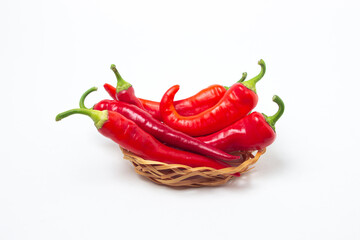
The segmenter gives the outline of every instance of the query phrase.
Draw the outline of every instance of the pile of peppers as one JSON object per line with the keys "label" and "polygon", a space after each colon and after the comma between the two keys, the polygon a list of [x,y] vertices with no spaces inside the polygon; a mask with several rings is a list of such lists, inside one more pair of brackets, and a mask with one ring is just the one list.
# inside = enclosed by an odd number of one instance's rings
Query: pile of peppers
{"label": "pile of peppers", "polygon": [[247,74],[244,72],[241,79],[229,87],[216,84],[205,88],[191,97],[174,102],[175,95],[179,89],[179,85],[173,86],[166,91],[159,102],[144,99],[136,97],[133,86],[122,78],[115,65],[111,65],[111,69],[115,74],[117,81],[116,87],[106,83],[104,87],[112,99],[103,100],[97,103],[91,108],[87,108],[84,103],[88,94],[97,90],[96,86],[89,89],[80,98],[79,107],[61,113],[56,116],[57,121],[74,114],[85,114],[93,120],[98,131],[103,135],[111,139],[125,149],[145,159],[172,164],[181,164],[193,167],[205,167],[220,169],[231,166],[231,161],[241,161],[242,155],[237,152],[249,152],[263,149],[273,143],[276,137],[275,124],[284,112],[284,103],[276,94],[272,99],[278,106],[278,110],[274,115],[270,116],[257,112],[252,112],[258,102],[255,84],[262,79],[266,71],[265,61],[261,60],[258,63],[262,69],[258,75],[249,80],[245,81]]}

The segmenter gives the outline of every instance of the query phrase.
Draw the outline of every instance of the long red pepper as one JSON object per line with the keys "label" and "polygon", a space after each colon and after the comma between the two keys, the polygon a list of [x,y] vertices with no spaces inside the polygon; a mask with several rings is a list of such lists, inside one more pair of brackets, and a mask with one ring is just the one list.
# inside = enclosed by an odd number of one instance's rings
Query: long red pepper
{"label": "long red pepper", "polygon": [[272,116],[267,116],[258,112],[254,112],[243,118],[231,125],[217,132],[207,136],[196,138],[215,147],[227,152],[259,150],[263,149],[273,143],[276,137],[275,124],[282,115],[285,108],[284,104],[280,97],[275,95],[272,100],[279,105],[279,110]]}
{"label": "long red pepper", "polygon": [[72,114],[83,114],[89,116],[94,122],[99,132],[106,137],[111,139],[122,147],[145,159],[167,163],[187,165],[191,167],[208,167],[218,169],[224,168],[229,166],[228,164],[211,159],[200,155],[171,148],[161,143],[152,136],[141,129],[135,123],[116,112],[106,111],[101,111],[86,109],[74,109],[61,113],[56,116],[56,122]]}
{"label": "long red pepper", "polygon": [[[190,116],[198,114],[215,105],[222,97],[225,93],[228,87],[216,84],[214,84],[202,90],[191,97],[176,101],[174,101],[175,108],[181,116]],[[155,101],[138,98],[141,102],[145,110],[147,110],[155,119],[161,120],[160,109],[160,103]],[[114,87],[107,83],[103,85],[105,89],[113,99],[115,99],[116,91]],[[237,82],[243,82],[247,76],[247,72],[244,72],[241,79]]]}
{"label": "long red pepper", "polygon": [[[101,111],[106,110],[120,113],[122,115],[137,124],[141,129],[150,134],[160,141],[165,143],[171,146],[186,150],[217,159],[229,161],[239,159],[241,157],[228,154],[213,147],[183,133],[175,130],[155,119],[148,112],[133,105],[123,102],[112,100],[103,100],[93,106],[93,109]],[[84,102],[88,94],[98,89],[94,87],[86,91],[82,96],[79,103],[80,107],[86,109]]]}
{"label": "long red pepper", "polygon": [[141,108],[143,108],[142,104],[139,99],[135,96],[135,92],[134,89],[131,84],[125,81],[121,76],[116,68],[116,67],[113,63],[111,66],[112,71],[114,72],[117,79],[117,84],[116,91],[114,94],[114,98],[119,101],[129,102],[127,103],[133,104]]}
{"label": "long red pepper", "polygon": [[160,104],[160,110],[162,119],[166,124],[175,129],[185,133],[191,136],[201,136],[210,134],[220,130],[235,122],[248,114],[256,105],[258,101],[255,85],[261,79],[265,72],[265,64],[263,60],[259,60],[259,64],[262,68],[261,73],[253,79],[240,83],[233,84],[217,104],[201,113],[193,116],[181,116],[176,110],[173,101],[175,94],[179,89],[179,85],[176,85],[170,88],[164,95]]}

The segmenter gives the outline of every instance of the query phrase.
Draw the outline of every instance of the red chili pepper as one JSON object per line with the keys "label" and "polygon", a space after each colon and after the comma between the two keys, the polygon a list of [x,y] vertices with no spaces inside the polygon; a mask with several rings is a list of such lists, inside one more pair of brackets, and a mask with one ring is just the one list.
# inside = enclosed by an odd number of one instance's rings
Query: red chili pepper
{"label": "red chili pepper", "polygon": [[124,80],[119,73],[114,64],[113,65],[112,63],[111,68],[115,74],[115,75],[117,79],[117,84],[116,91],[113,95],[115,100],[127,102],[131,104],[133,104],[141,108],[143,108],[143,107],[140,101],[135,95],[134,89],[133,89],[132,85]]}
{"label": "red chili pepper", "polygon": [[149,113],[156,119],[160,121],[161,121],[161,117],[159,109],[159,102],[157,102],[149,100],[139,98],[139,99],[142,103],[143,106],[145,110]]}
{"label": "red chili pepper", "polygon": [[161,143],[152,136],[141,129],[135,123],[116,112],[106,111],[101,111],[79,108],[81,109],[74,109],[61,113],[56,116],[56,122],[72,114],[83,114],[89,116],[94,122],[99,132],[106,137],[111,139],[122,147],[145,159],[174,164],[180,164],[187,165],[191,167],[208,167],[218,169],[229,167],[228,164],[205,157],[200,155],[171,148]]}
{"label": "red chili pepper", "polygon": [[[119,113],[139,126],[141,129],[150,134],[160,141],[167,144],[181,149],[186,150],[217,159],[230,161],[240,159],[241,157],[228,154],[209,145],[204,143],[181,132],[175,130],[155,119],[148,112],[133,105],[123,102],[112,100],[103,100],[94,105],[93,109],[101,111],[107,110]],[[88,94],[98,89],[94,87],[86,91],[82,96],[80,100],[80,108],[86,109],[84,102]]]}
{"label": "red chili pepper", "polygon": [[254,112],[231,125],[217,132],[207,136],[196,138],[215,147],[221,149],[226,152],[242,151],[261,150],[273,143],[276,137],[275,124],[282,115],[285,107],[283,101],[276,94],[272,100],[279,105],[279,110],[272,116],[267,116],[258,112]]}
{"label": "red chili pepper", "polygon": [[260,74],[254,78],[243,83],[234,83],[218,103],[212,107],[201,113],[193,116],[181,116],[176,110],[173,101],[175,94],[179,89],[179,85],[176,85],[170,88],[164,95],[160,104],[160,110],[162,119],[166,124],[175,129],[185,133],[191,136],[201,136],[210,134],[220,130],[235,122],[245,116],[256,106],[258,99],[256,92],[255,84],[261,79],[265,72],[265,64],[263,60],[260,60],[259,63],[262,68]]}
{"label": "red chili pepper", "polygon": [[[103,86],[104,88],[108,93],[112,99],[116,100],[116,88],[111,85],[107,83],[106,82]],[[138,98],[139,100],[141,99],[139,98]]]}
{"label": "red chili pepper", "polygon": [[[204,89],[192,96],[188,98],[176,101],[174,101],[175,108],[180,115],[185,116],[190,116],[198,114],[215,105],[222,97],[225,93],[228,87],[215,84],[208,87]],[[147,110],[155,119],[161,120],[160,107],[160,103],[153,101],[139,98],[145,110]],[[115,99],[116,89],[112,86],[108,84],[104,84],[105,89],[113,99]],[[244,72],[241,79],[237,82],[243,82],[248,74]]]}
{"label": "red chili pepper", "polygon": [[[161,116],[159,110],[159,103],[157,102],[152,101],[139,98],[137,99],[142,103],[142,108],[146,110],[148,112],[156,119],[161,121]],[[104,88],[108,93],[114,100],[117,100],[116,95],[116,88],[111,85],[107,83],[106,82],[103,86]]]}

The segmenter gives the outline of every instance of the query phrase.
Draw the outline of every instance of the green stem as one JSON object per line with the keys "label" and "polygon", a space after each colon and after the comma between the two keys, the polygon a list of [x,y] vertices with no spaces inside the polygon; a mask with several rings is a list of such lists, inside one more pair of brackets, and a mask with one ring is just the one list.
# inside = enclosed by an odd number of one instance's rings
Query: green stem
{"label": "green stem", "polygon": [[114,72],[117,79],[117,83],[116,92],[119,93],[121,91],[126,90],[132,86],[132,85],[124,80],[121,76],[116,68],[116,67],[113,63],[111,66],[111,70]]}
{"label": "green stem", "polygon": [[251,79],[244,82],[243,83],[246,87],[250,89],[256,93],[256,88],[255,86],[258,81],[263,77],[266,71],[266,67],[265,63],[262,59],[258,61],[258,63],[261,67],[261,70],[259,74],[255,77]]}
{"label": "green stem", "polygon": [[[247,73],[245,72],[243,72],[241,79],[238,81],[236,82],[240,83],[243,82],[246,78],[247,77]],[[227,90],[231,87],[226,86],[223,87]]]}
{"label": "green stem", "polygon": [[107,110],[103,111],[92,110],[88,109],[79,108],[77,109],[73,109],[60,113],[56,116],[56,121],[58,121],[62,120],[62,119],[74,114],[81,114],[89,116],[94,122],[97,129],[100,129],[103,125],[108,119],[108,112]]}
{"label": "green stem", "polygon": [[85,99],[88,95],[89,94],[94,91],[97,91],[98,88],[97,87],[93,87],[89,89],[81,96],[79,103],[80,108],[87,109],[89,108],[86,108],[84,103]]}
{"label": "green stem", "polygon": [[239,83],[241,83],[246,79],[247,75],[247,72],[243,72],[241,79],[237,82]]}
{"label": "green stem", "polygon": [[275,124],[283,114],[284,112],[285,107],[284,103],[280,97],[276,95],[274,95],[272,99],[279,107],[278,111],[272,116],[268,116],[264,114],[263,115],[265,119],[273,129],[275,132]]}

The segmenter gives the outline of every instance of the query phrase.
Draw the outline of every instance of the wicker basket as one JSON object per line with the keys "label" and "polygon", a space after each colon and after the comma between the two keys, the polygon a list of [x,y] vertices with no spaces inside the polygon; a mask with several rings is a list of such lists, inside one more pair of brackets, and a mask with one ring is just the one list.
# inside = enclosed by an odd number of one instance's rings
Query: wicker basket
{"label": "wicker basket", "polygon": [[147,178],[156,183],[174,187],[191,187],[214,186],[225,184],[230,180],[236,177],[232,175],[237,173],[242,174],[252,169],[250,166],[256,163],[261,155],[265,153],[266,149],[258,151],[255,156],[250,152],[240,152],[237,154],[242,156],[242,162],[232,163],[235,164],[231,167],[217,170],[209,167],[199,167],[193,168],[185,165],[175,164],[168,164],[156,161],[145,160],[120,147],[124,155],[124,159],[131,161],[134,166],[137,173]]}

